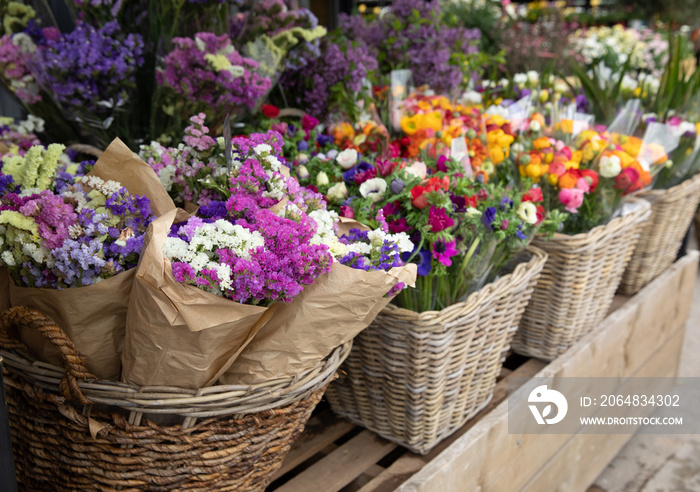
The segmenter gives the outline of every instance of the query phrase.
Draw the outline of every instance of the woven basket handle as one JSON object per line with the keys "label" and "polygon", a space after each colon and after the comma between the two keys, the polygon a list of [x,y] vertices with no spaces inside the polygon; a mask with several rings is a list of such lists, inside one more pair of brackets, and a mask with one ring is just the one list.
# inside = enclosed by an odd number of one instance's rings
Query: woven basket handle
{"label": "woven basket handle", "polygon": [[0,346],[6,349],[22,349],[26,351],[26,348],[19,338],[19,327],[23,327],[37,331],[57,349],[63,358],[66,371],[60,385],[60,389],[63,396],[68,399],[74,399],[85,405],[93,403],[85,397],[77,382],[79,380],[92,380],[97,379],[85,366],[84,358],[80,354],[76,347],[62,330],[52,321],[40,312],[25,306],[17,306],[0,313]]}

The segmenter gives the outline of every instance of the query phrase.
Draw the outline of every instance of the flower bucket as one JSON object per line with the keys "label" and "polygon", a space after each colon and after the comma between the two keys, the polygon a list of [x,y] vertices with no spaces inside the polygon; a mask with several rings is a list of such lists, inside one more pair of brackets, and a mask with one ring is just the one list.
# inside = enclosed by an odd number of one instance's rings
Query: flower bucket
{"label": "flower bucket", "polygon": [[588,232],[571,236],[557,233],[549,240],[534,240],[533,244],[546,251],[549,257],[543,269],[531,299],[523,315],[512,345],[513,350],[520,354],[544,360],[553,360],[597,326],[606,316],[626,266],[643,229],[643,223],[650,216],[650,204],[644,200],[633,198],[625,202],[619,215],[607,223],[594,228]]}
{"label": "flower bucket", "polygon": [[[277,380],[254,386],[213,386],[197,390],[169,387],[142,387],[95,379],[84,366],[83,359],[62,331],[40,313],[25,307],[14,307],[0,314],[0,351],[4,364],[4,380],[17,478],[24,490],[139,490],[264,491],[287,454],[350,349],[350,343],[338,348],[322,363],[298,377]],[[33,328],[52,341],[64,359],[65,369],[31,360],[17,337],[18,327]]]}
{"label": "flower bucket", "polygon": [[700,202],[700,173],[694,177],[672,188],[665,190],[653,190],[642,192],[639,197],[651,202],[651,217],[642,230],[640,238],[622,278],[618,292],[624,295],[633,295],[658,276],[675,261],[679,250]]}
{"label": "flower bucket", "polygon": [[417,453],[424,454],[474,416],[490,401],[502,363],[502,355],[508,346],[546,259],[546,254],[537,248],[528,248],[527,260],[517,265],[513,271],[469,296],[466,300],[439,311],[418,313],[390,305],[381,312],[370,326],[355,338],[353,347],[339,374],[338,380],[329,386],[327,397],[335,413]]}

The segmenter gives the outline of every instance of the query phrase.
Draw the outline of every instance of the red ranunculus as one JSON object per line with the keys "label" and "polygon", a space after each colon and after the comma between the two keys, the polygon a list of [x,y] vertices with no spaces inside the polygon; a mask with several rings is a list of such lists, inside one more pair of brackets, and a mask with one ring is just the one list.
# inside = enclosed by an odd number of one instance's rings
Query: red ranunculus
{"label": "red ranunculus", "polygon": [[532,188],[527,191],[522,198],[522,202],[532,202],[537,203],[543,201],[542,189],[538,187],[539,188]]}
{"label": "red ranunculus", "polygon": [[270,118],[275,118],[279,116],[280,110],[276,106],[267,104],[263,104],[262,107],[262,112],[265,117]]}
{"label": "red ranunculus", "polygon": [[591,193],[595,192],[597,186],[599,182],[599,178],[597,173],[593,170],[589,169],[584,169],[580,171],[583,177],[583,178],[587,180],[590,186],[590,191]]}
{"label": "red ranunculus", "polygon": [[627,167],[621,171],[619,175],[615,179],[615,183],[614,187],[623,191],[623,194],[633,185],[639,180],[639,172],[632,167]]}
{"label": "red ranunculus", "polygon": [[536,214],[537,220],[536,225],[538,225],[544,220],[546,216],[546,212],[545,208],[541,205],[537,205],[536,208]]}

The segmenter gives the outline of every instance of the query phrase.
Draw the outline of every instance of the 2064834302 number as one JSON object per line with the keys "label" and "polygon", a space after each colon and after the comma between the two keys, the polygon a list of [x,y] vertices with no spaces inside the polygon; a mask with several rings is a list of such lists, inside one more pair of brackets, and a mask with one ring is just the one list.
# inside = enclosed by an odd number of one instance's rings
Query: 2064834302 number
{"label": "2064834302 number", "polygon": [[657,406],[664,407],[680,407],[680,399],[679,395],[658,395],[601,395],[600,400],[600,406],[611,407],[620,407],[624,406],[633,407]]}

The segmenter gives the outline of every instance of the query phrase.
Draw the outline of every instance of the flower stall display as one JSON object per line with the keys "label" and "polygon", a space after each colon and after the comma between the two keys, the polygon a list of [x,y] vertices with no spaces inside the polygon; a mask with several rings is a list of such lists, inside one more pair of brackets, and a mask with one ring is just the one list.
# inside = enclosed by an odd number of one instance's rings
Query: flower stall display
{"label": "flower stall display", "polygon": [[[38,309],[50,316],[72,339],[81,352],[89,358],[88,365],[93,373],[107,379],[118,379],[120,372],[120,350],[129,295],[135,267],[139,259],[145,231],[153,217],[148,197],[130,195],[121,184],[94,176],[68,179],[64,176],[55,176],[64,146],[53,144],[46,149],[41,146],[32,146],[24,156],[6,155],[2,160],[3,185],[0,217],[2,240],[0,260],[10,273],[11,280],[9,291],[12,305],[23,305]],[[53,347],[27,329],[20,335],[33,353],[46,361],[61,364],[60,356]],[[86,295],[91,299],[89,305],[85,304]]]}

